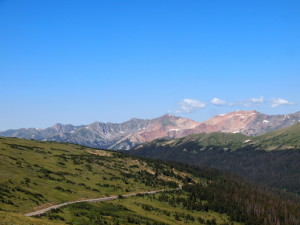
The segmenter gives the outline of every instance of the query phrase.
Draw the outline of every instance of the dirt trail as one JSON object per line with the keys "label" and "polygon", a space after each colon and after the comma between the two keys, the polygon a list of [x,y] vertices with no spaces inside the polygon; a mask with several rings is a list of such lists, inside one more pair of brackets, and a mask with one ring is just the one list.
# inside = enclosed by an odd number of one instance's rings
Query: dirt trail
{"label": "dirt trail", "polygon": [[[111,196],[107,197],[104,197],[92,199],[79,200],[75,201],[71,201],[59,204],[46,208],[26,214],[24,215],[29,217],[31,216],[35,216],[43,214],[52,209],[60,208],[60,207],[76,203],[85,202],[97,202],[114,200],[118,198],[118,196]],[[139,194],[154,194],[160,192],[175,190],[182,189],[180,188],[177,189],[161,190],[142,192],[138,192],[136,193],[126,194],[122,195],[122,197],[126,197],[135,196]]]}

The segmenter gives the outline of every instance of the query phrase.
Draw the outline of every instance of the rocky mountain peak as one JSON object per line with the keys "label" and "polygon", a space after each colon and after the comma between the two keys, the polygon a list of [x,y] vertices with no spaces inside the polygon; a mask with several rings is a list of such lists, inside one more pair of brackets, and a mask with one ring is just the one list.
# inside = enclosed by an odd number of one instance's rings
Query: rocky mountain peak
{"label": "rocky mountain peak", "polygon": [[52,128],[57,131],[60,132],[62,129],[63,126],[65,126],[60,123],[57,123],[50,128]]}
{"label": "rocky mountain peak", "polygon": [[173,114],[165,114],[162,116],[158,118],[171,119],[178,119],[182,118],[182,117],[171,115]]}

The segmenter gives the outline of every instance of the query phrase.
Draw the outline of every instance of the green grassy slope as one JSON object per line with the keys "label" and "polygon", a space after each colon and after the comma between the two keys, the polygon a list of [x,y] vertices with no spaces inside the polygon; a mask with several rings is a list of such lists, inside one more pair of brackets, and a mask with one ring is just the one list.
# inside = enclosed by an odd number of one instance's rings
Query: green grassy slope
{"label": "green grassy slope", "polygon": [[124,199],[120,199],[109,202],[95,203],[84,203],[67,206],[60,210],[56,210],[48,213],[44,216],[49,219],[53,219],[59,222],[64,221],[71,224],[84,224],[89,223],[90,225],[103,224],[120,224],[124,225],[135,224],[152,224],[163,225],[167,224],[171,225],[182,224],[229,224],[235,225],[242,224],[232,221],[228,215],[208,210],[187,210],[185,206],[183,206],[181,202],[172,201],[172,198],[180,199],[181,201],[185,201],[189,198],[188,193],[181,191],[177,191],[175,196],[174,193],[161,193],[153,195],[138,196]]}
{"label": "green grassy slope", "polygon": [[171,140],[167,139],[159,139],[140,145],[134,149],[138,149],[142,148],[146,146],[161,147],[178,148],[182,148],[188,151],[192,148],[193,151],[201,151],[214,149],[227,150],[233,150],[245,145],[245,141],[251,139],[251,138],[245,135],[241,134],[224,133],[218,132],[208,133],[192,134],[188,136],[182,138],[172,139]]}
{"label": "green grassy slope", "polygon": [[[100,217],[104,216],[104,220],[109,224],[116,224],[114,218],[118,218],[119,224],[131,224],[138,219],[143,224],[184,224],[188,222],[180,221],[185,217],[193,216],[196,220],[202,218],[209,221],[230,221],[229,217],[224,214],[215,212],[189,212],[181,207],[164,203],[151,197],[130,197],[123,199],[95,204],[81,203],[70,205],[61,209],[53,210],[41,219],[24,217],[23,213],[45,208],[58,203],[69,201],[150,190],[170,189],[186,183],[200,183],[205,185],[207,179],[192,174],[181,169],[175,169],[173,166],[145,160],[117,152],[95,149],[71,144],[50,142],[42,142],[12,138],[0,138],[0,157],[1,161],[0,168],[0,224],[12,224],[16,225],[31,224],[63,224],[67,223],[82,224],[91,224]],[[155,211],[144,208],[149,206],[154,207]],[[167,209],[170,215],[163,215]],[[162,214],[158,218],[157,213]],[[169,195],[175,197],[171,192]]]}
{"label": "green grassy slope", "polygon": [[13,138],[0,138],[0,158],[1,162],[0,167],[0,210],[15,212],[28,212],[63,202],[88,198],[94,198],[111,195],[125,194],[125,193],[176,187],[180,183],[185,179],[185,173],[174,170],[170,167],[163,165],[159,167],[154,165],[127,155],[116,152],[104,151],[71,144],[33,141]]}
{"label": "green grassy slope", "polygon": [[34,218],[25,217],[25,216],[16,213],[12,213],[0,211],[0,225],[62,225],[66,223],[59,221],[50,221]]}
{"label": "green grassy slope", "polygon": [[258,148],[264,150],[277,150],[296,149],[300,149],[300,123],[299,123],[271,132],[265,134],[257,137],[252,138],[252,144],[253,144]]}

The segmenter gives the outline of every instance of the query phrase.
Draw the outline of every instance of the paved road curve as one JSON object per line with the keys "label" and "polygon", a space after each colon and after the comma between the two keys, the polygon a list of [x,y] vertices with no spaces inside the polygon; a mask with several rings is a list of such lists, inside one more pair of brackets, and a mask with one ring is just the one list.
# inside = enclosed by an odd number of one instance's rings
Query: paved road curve
{"label": "paved road curve", "polygon": [[[60,207],[76,203],[85,202],[97,202],[114,200],[118,198],[118,196],[108,196],[110,197],[106,197],[91,199],[87,199],[83,200],[73,201],[63,203],[49,207],[44,209],[29,213],[28,213],[24,215],[29,217],[31,216],[35,216],[43,214],[52,209],[60,208]],[[157,190],[155,191],[151,191],[134,193],[122,195],[122,197],[126,197],[135,196],[139,194],[154,194],[160,192],[167,191],[171,191],[169,190]],[[171,190],[175,190],[177,189],[173,189]]]}

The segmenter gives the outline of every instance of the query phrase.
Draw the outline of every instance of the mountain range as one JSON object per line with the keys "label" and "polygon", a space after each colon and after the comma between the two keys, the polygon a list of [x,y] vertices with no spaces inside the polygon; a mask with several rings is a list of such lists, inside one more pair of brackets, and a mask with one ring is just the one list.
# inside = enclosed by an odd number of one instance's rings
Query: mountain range
{"label": "mountain range", "polygon": [[218,115],[204,122],[200,122],[167,114],[158,118],[152,119],[134,119],[121,123],[110,123],[94,122],[88,125],[80,125],[80,126],[57,124],[51,127],[45,129],[31,128],[25,128],[0,132],[0,136],[9,137],[15,137],[27,139],[32,139],[44,141],[50,141],[65,142],[79,144],[91,147],[119,150],[128,150],[140,144],[164,137],[175,138],[184,137],[191,134],[200,133],[222,132],[229,133],[239,133],[251,136],[256,136],[300,122],[300,112],[283,115],[268,115],[260,113],[256,111],[235,111],[225,114]]}

